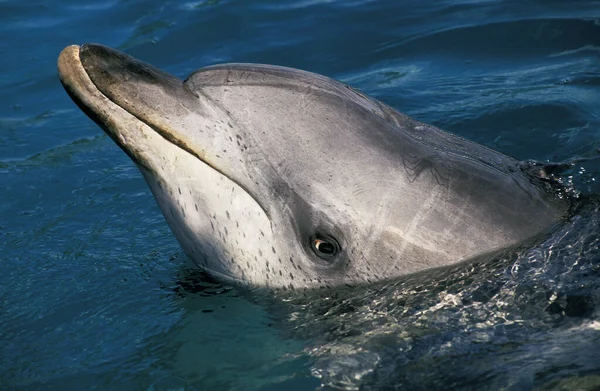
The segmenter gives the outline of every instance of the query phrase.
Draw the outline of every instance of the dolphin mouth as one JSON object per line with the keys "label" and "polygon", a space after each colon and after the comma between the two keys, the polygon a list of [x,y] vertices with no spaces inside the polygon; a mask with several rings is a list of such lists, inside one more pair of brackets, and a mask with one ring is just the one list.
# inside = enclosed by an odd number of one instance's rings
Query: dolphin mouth
{"label": "dolphin mouth", "polygon": [[67,93],[82,111],[102,128],[135,163],[151,172],[155,171],[148,152],[139,141],[158,136],[193,156],[239,186],[256,200],[266,214],[268,210],[239,179],[235,173],[215,161],[213,153],[200,143],[189,140],[184,133],[178,130],[177,126],[185,128],[187,118],[195,119],[192,114],[207,108],[211,103],[209,97],[200,96],[192,91],[181,79],[114,49],[98,44],[86,44],[81,46],[73,45],[64,48],[58,58],[59,78]]}
{"label": "dolphin mouth", "polygon": [[69,96],[84,113],[100,126],[135,163],[151,171],[152,167],[142,158],[129,138],[125,135],[124,128],[134,129],[139,127],[144,122],[108,98],[97,86],[92,80],[84,67],[81,57],[81,47],[77,45],[72,45],[63,49],[60,54],[58,60],[59,79]]}
{"label": "dolphin mouth", "polygon": [[[202,111],[210,111],[209,106],[213,103],[208,97],[192,92],[183,80],[121,52],[99,44],[86,44],[81,46],[73,45],[64,48],[58,57],[58,68],[60,81],[68,94],[81,110],[105,131],[115,143],[140,167],[152,173],[156,173],[157,153],[152,153],[144,143],[148,140],[158,143],[166,142],[191,155],[238,186],[255,200],[264,213],[269,217],[269,208],[243,182],[238,173],[214,159],[215,155],[201,143],[187,139],[185,134],[177,129],[177,125],[184,128],[195,119],[198,111],[207,116],[216,114]],[[191,119],[183,120],[188,115]]]}
{"label": "dolphin mouth", "polygon": [[150,169],[142,152],[136,143],[141,135],[135,135],[133,129],[143,124],[171,143],[193,155],[218,172],[231,179],[225,172],[214,164],[204,149],[185,139],[184,135],[171,126],[173,119],[171,113],[182,116],[186,112],[194,111],[198,107],[199,97],[189,90],[182,80],[121,52],[99,44],[86,44],[81,46],[75,45],[68,46],[60,53],[58,61],[59,77],[66,91],[83,112],[93,120],[138,164]]}

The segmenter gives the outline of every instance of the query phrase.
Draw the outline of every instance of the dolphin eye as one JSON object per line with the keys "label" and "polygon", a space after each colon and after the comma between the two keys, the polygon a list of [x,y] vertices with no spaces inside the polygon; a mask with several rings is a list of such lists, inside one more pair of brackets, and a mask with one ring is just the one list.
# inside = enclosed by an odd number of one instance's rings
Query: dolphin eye
{"label": "dolphin eye", "polygon": [[312,238],[311,239],[311,247],[314,253],[321,258],[326,259],[332,258],[339,253],[340,249],[339,245],[335,239],[331,237],[325,236],[317,236]]}

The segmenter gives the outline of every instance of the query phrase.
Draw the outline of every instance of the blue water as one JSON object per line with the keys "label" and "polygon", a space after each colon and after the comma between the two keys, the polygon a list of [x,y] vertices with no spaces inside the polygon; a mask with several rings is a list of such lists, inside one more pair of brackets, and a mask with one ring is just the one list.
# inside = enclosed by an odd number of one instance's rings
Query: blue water
{"label": "blue water", "polygon": [[[297,324],[288,321],[299,307],[280,308],[198,275],[182,253],[137,169],[120,149],[70,101],[58,81],[55,61],[62,48],[73,43],[97,42],[112,46],[182,77],[200,67],[221,62],[262,62],[300,68],[340,79],[410,115],[520,159],[555,160],[585,157],[568,174],[584,198],[599,193],[600,103],[600,1],[407,0],[403,1],[269,1],[235,2],[212,0],[184,2],[146,1],[33,1],[1,0],[0,7],[0,273],[0,389],[35,390],[312,390],[319,386],[372,389],[415,388],[498,389],[597,389],[600,385],[600,269],[598,209],[591,200],[551,238],[513,261],[509,258],[491,270],[473,268],[459,279],[443,276],[438,283],[396,290],[384,303],[365,303],[365,292],[346,293],[347,301],[360,296],[360,316],[326,310]],[[366,341],[362,334],[382,337]],[[354,333],[339,331],[342,324]]]}

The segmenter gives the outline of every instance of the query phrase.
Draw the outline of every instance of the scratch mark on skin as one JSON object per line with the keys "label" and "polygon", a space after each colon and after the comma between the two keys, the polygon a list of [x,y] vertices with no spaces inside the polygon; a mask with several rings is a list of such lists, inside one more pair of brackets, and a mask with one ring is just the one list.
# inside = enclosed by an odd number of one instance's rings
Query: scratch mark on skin
{"label": "scratch mark on skin", "polygon": [[406,262],[405,256],[408,245],[412,245],[415,241],[414,238],[419,236],[417,234],[422,223],[428,216],[443,196],[442,192],[436,191],[432,191],[423,201],[420,206],[418,211],[407,226],[403,229],[395,227],[389,227],[388,232],[398,235],[404,239],[397,250],[398,255],[394,260],[394,261],[386,271],[393,269],[397,264]]}

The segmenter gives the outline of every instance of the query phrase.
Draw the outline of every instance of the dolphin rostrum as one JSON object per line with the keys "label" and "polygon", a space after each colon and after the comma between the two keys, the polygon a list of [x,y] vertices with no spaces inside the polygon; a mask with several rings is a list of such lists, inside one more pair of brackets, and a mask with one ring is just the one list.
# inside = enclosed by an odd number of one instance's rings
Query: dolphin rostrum
{"label": "dolphin rostrum", "polygon": [[65,47],[58,60],[60,78],[69,95],[130,157],[140,169],[168,223],[186,254],[198,265],[217,278],[253,286],[293,289],[372,282],[454,263],[518,244],[544,232],[567,213],[567,201],[557,194],[554,187],[523,169],[519,162],[507,156],[412,119],[342,83],[316,74],[278,66],[250,64],[229,64],[210,66],[196,71],[184,81],[111,48],[95,44]]}

